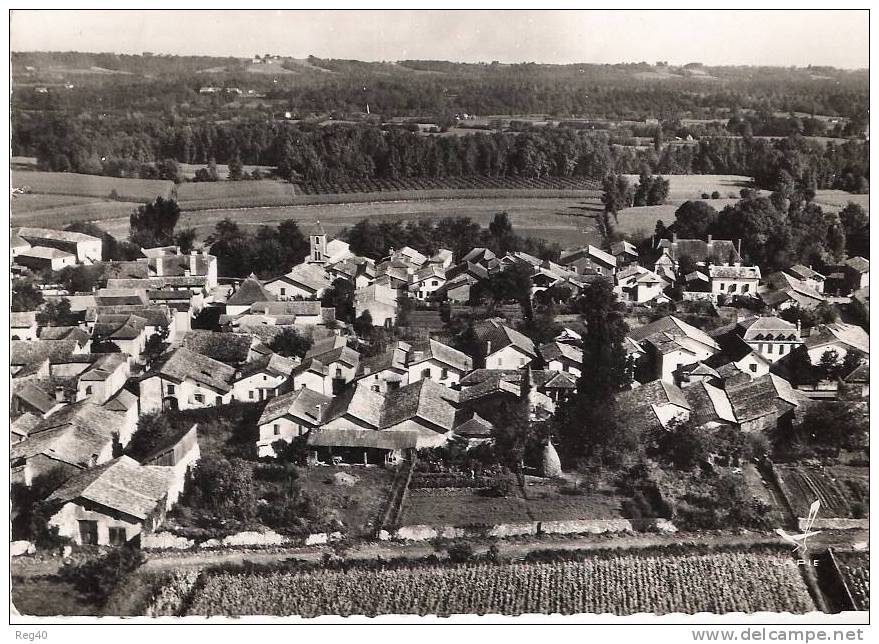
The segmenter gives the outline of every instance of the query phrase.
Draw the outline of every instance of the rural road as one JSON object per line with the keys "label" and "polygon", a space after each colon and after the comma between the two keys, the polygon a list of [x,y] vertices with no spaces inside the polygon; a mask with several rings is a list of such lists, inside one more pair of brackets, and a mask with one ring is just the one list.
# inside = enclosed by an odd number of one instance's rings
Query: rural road
{"label": "rural road", "polygon": [[[573,550],[635,549],[653,546],[678,544],[715,546],[769,544],[783,543],[775,532],[748,532],[743,534],[717,533],[640,534],[619,536],[585,535],[567,538],[547,538],[494,542],[502,555],[514,558],[523,557],[530,552],[543,549]],[[188,551],[148,554],[148,561],[140,568],[144,573],[183,568],[196,568],[222,564],[239,564],[245,561],[266,564],[294,558],[306,561],[319,561],[324,554],[333,552],[332,548],[325,546],[312,546],[265,551],[255,550],[229,550],[194,552]],[[443,554],[430,543],[365,542],[348,548],[343,554],[345,558],[355,560],[406,558],[418,559],[433,554]],[[868,530],[849,530],[845,531],[826,531],[812,538],[813,547],[818,550],[830,546],[842,549],[850,548],[859,543],[868,543]],[[474,553],[485,553],[490,543],[474,543]]]}

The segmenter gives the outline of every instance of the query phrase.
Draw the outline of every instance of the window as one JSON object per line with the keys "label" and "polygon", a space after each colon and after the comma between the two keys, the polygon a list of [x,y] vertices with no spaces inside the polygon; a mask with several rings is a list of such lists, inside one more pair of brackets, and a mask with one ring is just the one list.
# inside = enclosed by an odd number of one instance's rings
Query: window
{"label": "window", "polygon": [[372,391],[379,393],[380,391],[380,386],[378,385],[374,385],[371,387]]}
{"label": "window", "polygon": [[175,385],[169,384],[167,386],[167,392],[170,396],[171,395],[175,394]]}
{"label": "window", "polygon": [[439,282],[437,280],[433,280],[431,283],[431,285],[435,287],[438,286]]}
{"label": "window", "polygon": [[249,390],[248,393],[248,398],[250,399],[254,399],[255,395],[253,390]]}
{"label": "window", "polygon": [[743,284],[741,289],[742,293],[746,293],[749,292],[750,288],[750,285],[748,284]]}
{"label": "window", "polygon": [[749,367],[750,371],[756,373],[757,369],[757,365],[753,364],[750,364]]}
{"label": "window", "polygon": [[126,529],[123,527],[109,527],[109,541],[110,545],[117,546],[123,545],[127,542],[127,538]]}
{"label": "window", "polygon": [[286,289],[285,287],[281,287],[280,290],[280,294],[281,296],[285,296],[286,294]]}
{"label": "window", "polygon": [[93,388],[91,385],[87,385],[85,389],[85,394],[87,395],[91,395],[93,392]]}
{"label": "window", "polygon": [[785,345],[779,345],[779,353],[780,355],[784,354],[785,350]]}
{"label": "window", "polygon": [[774,345],[770,343],[770,344],[767,345],[767,352],[768,354],[772,354]]}
{"label": "window", "polygon": [[430,368],[426,368],[421,371],[421,378],[424,379],[430,379],[431,375],[431,371]]}
{"label": "window", "polygon": [[215,404],[218,406],[223,404],[222,397],[220,396],[216,396],[215,399]]}
{"label": "window", "polygon": [[340,378],[343,377],[342,371],[341,367],[337,367],[336,370],[336,378]]}
{"label": "window", "polygon": [[203,394],[198,393],[194,395],[195,402],[202,403],[204,402],[204,398]]}
{"label": "window", "polygon": [[264,374],[262,377],[263,381],[266,381],[267,380],[267,376]]}
{"label": "window", "polygon": [[280,425],[278,424],[274,424],[273,427],[273,434],[276,436],[280,435]]}
{"label": "window", "polygon": [[441,371],[441,379],[443,380],[447,379],[449,374],[447,368],[443,367]]}
{"label": "window", "polygon": [[78,523],[80,538],[80,543],[84,545],[97,545],[98,541],[98,527],[96,521],[86,520],[79,520]]}

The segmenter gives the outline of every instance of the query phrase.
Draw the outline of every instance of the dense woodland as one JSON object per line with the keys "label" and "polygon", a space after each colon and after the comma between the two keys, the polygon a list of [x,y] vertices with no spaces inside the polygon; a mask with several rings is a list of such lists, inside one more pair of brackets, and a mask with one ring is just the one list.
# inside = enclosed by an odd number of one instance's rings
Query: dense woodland
{"label": "dense woodland", "polygon": [[[678,68],[643,63],[624,65],[455,64],[432,61],[385,63],[316,59],[280,59],[268,67],[237,59],[68,53],[20,53],[13,56],[13,155],[36,156],[42,169],[151,178],[165,175],[156,167],[169,158],[185,164],[238,163],[273,166],[284,179],[328,184],[369,179],[434,178],[467,176],[588,177],[599,179],[610,173],[638,173],[644,164],[662,174],[719,173],[753,176],[760,187],[772,187],[781,169],[811,185],[865,192],[869,177],[868,147],[863,138],[867,121],[868,86],[866,73],[830,69],[709,68],[694,64]],[[476,128],[477,133],[464,137],[442,135],[449,126]],[[467,114],[514,116],[475,123],[455,118]],[[546,115],[551,124],[540,127],[515,115]],[[418,132],[416,121],[436,124],[432,132]],[[200,95],[205,86],[236,89]],[[805,137],[834,136],[829,142]]]}

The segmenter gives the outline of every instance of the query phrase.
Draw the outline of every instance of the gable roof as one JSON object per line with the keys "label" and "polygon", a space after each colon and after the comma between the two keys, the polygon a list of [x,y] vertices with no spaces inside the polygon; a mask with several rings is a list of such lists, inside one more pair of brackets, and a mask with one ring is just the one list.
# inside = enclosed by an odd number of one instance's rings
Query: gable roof
{"label": "gable roof", "polygon": [[805,339],[806,349],[812,349],[826,345],[840,343],[854,348],[869,356],[869,335],[860,326],[838,322],[836,323],[820,325],[817,333],[813,333]]}
{"label": "gable roof", "polygon": [[120,353],[112,353],[108,354],[100,354],[95,361],[79,377],[79,381],[103,381],[110,377],[115,371],[124,365],[127,365],[127,357]]}
{"label": "gable roof", "polygon": [[869,273],[869,261],[863,257],[857,256],[849,259],[845,262],[846,266],[860,273]]}
{"label": "gable roof", "polygon": [[225,393],[231,390],[236,372],[235,368],[181,346],[171,354],[154,373],[163,377],[179,382],[189,379],[218,392]]}
{"label": "gable roof", "polygon": [[554,360],[563,358],[576,363],[580,366],[583,356],[582,350],[575,346],[570,344],[555,341],[541,346],[540,353],[544,360],[548,362]]}
{"label": "gable roof", "polygon": [[11,340],[10,345],[10,365],[16,366],[31,365],[48,360],[52,362],[67,358],[77,350],[78,346],[77,341],[72,339],[56,340],[46,340],[31,341]]}
{"label": "gable roof", "polygon": [[537,357],[537,351],[532,340],[519,332],[507,326],[499,319],[494,318],[484,321],[476,326],[476,333],[482,343],[486,343],[491,342],[492,354],[508,346],[512,346],[533,357]]}
{"label": "gable roof", "polygon": [[661,239],[657,247],[663,249],[673,261],[677,261],[682,256],[688,256],[696,263],[711,261],[716,264],[728,263],[732,264],[743,261],[731,240],[712,240],[710,243],[699,239],[679,239],[675,240]]}
{"label": "gable roof", "polygon": [[236,291],[227,299],[226,304],[234,306],[250,306],[256,302],[271,301],[277,300],[274,294],[264,288],[261,282],[252,274],[242,282]]}
{"label": "gable roof", "polygon": [[139,519],[144,520],[149,517],[159,504],[165,498],[172,483],[174,475],[171,468],[140,465],[137,461],[127,456],[122,456],[116,459],[76,474],[50,495],[46,501],[63,503],[82,499],[101,505]]}
{"label": "gable roof", "polygon": [[753,279],[760,280],[761,274],[759,266],[734,265],[724,265],[712,264],[708,266],[709,276],[713,279]]}
{"label": "gable roof", "polygon": [[272,375],[289,377],[298,365],[299,361],[274,353],[269,353],[247,363],[241,368],[236,376],[236,380],[241,380],[258,373],[265,372]]}
{"label": "gable roof", "polygon": [[323,266],[311,263],[303,263],[293,267],[288,273],[268,281],[268,283],[285,282],[293,284],[312,292],[316,292],[322,289],[328,288],[332,283],[332,279]]}
{"label": "gable roof", "polygon": [[316,425],[321,421],[322,410],[331,403],[332,398],[307,388],[300,388],[298,390],[270,398],[262,412],[257,424],[261,426],[284,416],[289,415]]}
{"label": "gable roof", "polygon": [[681,348],[687,351],[693,352],[697,345],[714,350],[720,350],[719,346],[715,340],[703,331],[673,316],[666,316],[648,324],[631,330],[627,337],[638,343],[647,341],[654,345],[662,354],[675,348]]}
{"label": "gable roof", "polygon": [[386,428],[411,419],[422,419],[448,432],[454,427],[456,411],[455,404],[459,399],[459,393],[426,378],[388,393],[382,410],[380,427]]}
{"label": "gable roof", "polygon": [[45,240],[60,241],[70,243],[93,242],[102,242],[99,238],[82,233],[70,231],[31,227],[21,227],[16,231],[19,237],[26,240],[30,238],[41,240]]}
{"label": "gable roof", "polygon": [[348,387],[333,399],[326,409],[322,425],[342,416],[349,415],[377,430],[381,425],[381,417],[384,398],[381,394],[373,391],[368,387],[355,385]]}
{"label": "gable roof", "polygon": [[740,423],[747,422],[775,412],[783,412],[809,402],[804,395],[793,388],[788,381],[772,373],[770,373],[748,382],[727,387],[727,394],[736,417]]}
{"label": "gable roof", "polygon": [[217,361],[232,364],[240,364],[247,361],[254,340],[249,334],[239,333],[216,332],[205,330],[192,330],[185,333],[180,341],[180,346],[201,355]]}
{"label": "gable roof", "polygon": [[403,430],[382,430],[336,429],[320,428],[309,433],[307,441],[309,445],[318,446],[369,448],[392,450],[413,449],[417,446],[419,435],[417,431]]}
{"label": "gable roof", "polygon": [[409,366],[415,365],[428,360],[433,359],[454,368],[465,372],[471,370],[473,365],[473,361],[471,357],[464,353],[452,347],[433,339],[429,339],[427,350],[414,350],[409,352]]}
{"label": "gable roof", "polygon": [[39,340],[61,340],[70,339],[75,341],[82,345],[86,344],[90,340],[90,335],[84,330],[77,326],[49,326],[43,327],[39,330]]}
{"label": "gable roof", "polygon": [[[41,454],[58,461],[82,468],[87,467],[94,456],[101,453],[113,442],[114,438],[111,432],[91,427],[69,424],[40,431],[40,425],[32,428],[26,439],[12,445],[10,449],[10,460],[14,462],[20,460],[27,460]],[[111,412],[106,412],[114,417],[118,415]]]}
{"label": "gable roof", "polygon": [[58,404],[54,398],[48,393],[31,381],[27,381],[18,386],[13,386],[13,397],[17,397],[42,414],[46,414]]}
{"label": "gable roof", "polygon": [[18,328],[28,328],[32,326],[36,323],[36,312],[32,311],[16,312],[14,311],[10,313],[11,328],[15,329]]}

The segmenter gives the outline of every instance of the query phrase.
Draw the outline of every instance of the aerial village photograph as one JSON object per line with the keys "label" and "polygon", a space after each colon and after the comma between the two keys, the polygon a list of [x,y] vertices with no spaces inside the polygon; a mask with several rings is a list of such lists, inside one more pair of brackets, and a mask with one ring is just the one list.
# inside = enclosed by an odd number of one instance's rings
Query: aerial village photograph
{"label": "aerial village photograph", "polygon": [[687,625],[651,635],[660,641],[737,640],[861,641],[869,625],[869,279],[869,10],[592,10],[566,9],[328,10],[21,9],[10,12],[9,183],[10,640],[73,637],[63,624],[89,624],[89,640],[120,639],[109,624],[151,625],[361,624],[485,624],[612,624]]}

